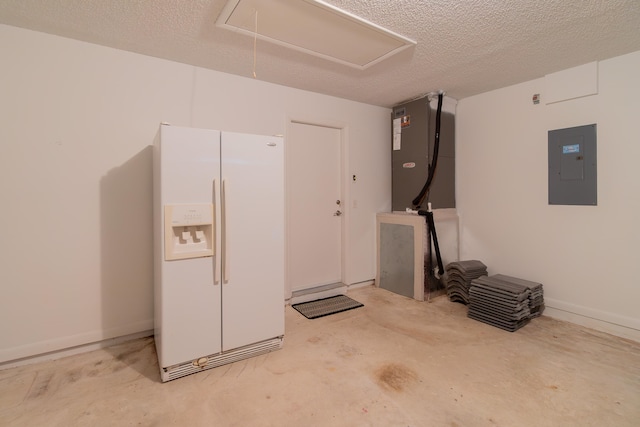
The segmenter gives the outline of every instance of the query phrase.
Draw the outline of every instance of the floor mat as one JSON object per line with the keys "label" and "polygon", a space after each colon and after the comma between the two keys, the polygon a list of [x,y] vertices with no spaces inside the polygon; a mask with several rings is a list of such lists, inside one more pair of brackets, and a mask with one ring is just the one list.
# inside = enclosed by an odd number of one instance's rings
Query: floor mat
{"label": "floor mat", "polygon": [[339,295],[331,297],[303,303],[293,304],[292,307],[293,308],[309,319],[313,319],[341,312],[364,306],[363,304],[348,297],[343,295]]}

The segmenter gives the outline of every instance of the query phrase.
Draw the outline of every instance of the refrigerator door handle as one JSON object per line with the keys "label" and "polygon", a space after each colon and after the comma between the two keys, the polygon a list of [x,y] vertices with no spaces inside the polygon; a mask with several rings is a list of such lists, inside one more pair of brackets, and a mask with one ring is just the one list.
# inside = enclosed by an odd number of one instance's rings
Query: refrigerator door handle
{"label": "refrigerator door handle", "polygon": [[220,216],[221,218],[220,209],[220,203],[221,199],[220,190],[220,185],[219,180],[215,179],[213,180],[214,192],[214,216],[215,238],[215,243],[216,250],[214,254],[215,255],[214,272],[214,284],[219,284],[221,280],[221,264],[220,237],[221,233],[220,226]]}
{"label": "refrigerator door handle", "polygon": [[223,283],[228,283],[229,279],[230,270],[229,265],[229,257],[227,233],[226,202],[226,197],[228,190],[228,184],[226,180],[223,180],[222,183],[222,261],[224,266],[222,270],[223,279]]}

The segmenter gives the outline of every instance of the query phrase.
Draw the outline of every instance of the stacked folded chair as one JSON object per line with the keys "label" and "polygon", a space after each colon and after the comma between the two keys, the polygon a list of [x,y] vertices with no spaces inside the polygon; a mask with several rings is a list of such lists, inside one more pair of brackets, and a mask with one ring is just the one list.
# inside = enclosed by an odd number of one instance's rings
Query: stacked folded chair
{"label": "stacked folded chair", "polygon": [[461,261],[451,262],[446,266],[444,280],[447,293],[449,300],[453,302],[459,302],[465,304],[469,304],[469,290],[472,280],[487,275],[487,267],[480,261],[474,260]]}
{"label": "stacked folded chair", "polygon": [[541,284],[500,274],[487,277],[480,277],[472,280],[469,290],[469,304],[468,317],[497,327],[512,332],[527,324],[531,318],[539,316],[544,309],[543,290]]}

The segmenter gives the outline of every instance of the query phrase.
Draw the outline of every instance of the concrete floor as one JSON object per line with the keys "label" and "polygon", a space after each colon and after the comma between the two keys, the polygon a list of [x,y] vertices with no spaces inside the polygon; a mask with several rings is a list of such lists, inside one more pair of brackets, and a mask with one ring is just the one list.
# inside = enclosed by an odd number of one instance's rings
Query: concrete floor
{"label": "concrete floor", "polygon": [[285,344],[282,350],[161,384],[152,337],[62,359],[0,371],[0,426],[451,426],[640,426],[640,344],[542,316],[513,334],[467,318],[466,307],[440,297],[429,303],[418,302],[371,286],[351,291],[347,295],[363,303],[365,307],[310,321],[287,306]]}

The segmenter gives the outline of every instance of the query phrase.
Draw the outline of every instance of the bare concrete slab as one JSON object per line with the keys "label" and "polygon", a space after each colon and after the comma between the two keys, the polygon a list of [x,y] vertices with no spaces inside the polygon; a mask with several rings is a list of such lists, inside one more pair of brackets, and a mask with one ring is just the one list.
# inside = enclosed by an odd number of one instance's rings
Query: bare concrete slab
{"label": "bare concrete slab", "polygon": [[640,426],[640,343],[541,316],[512,334],[467,317],[467,307],[440,296],[431,302],[420,302],[372,286],[354,290],[347,294],[365,305],[361,308],[309,321],[287,306],[285,344],[281,350],[161,384],[152,337],[68,358],[0,371],[0,426],[459,426]]}

